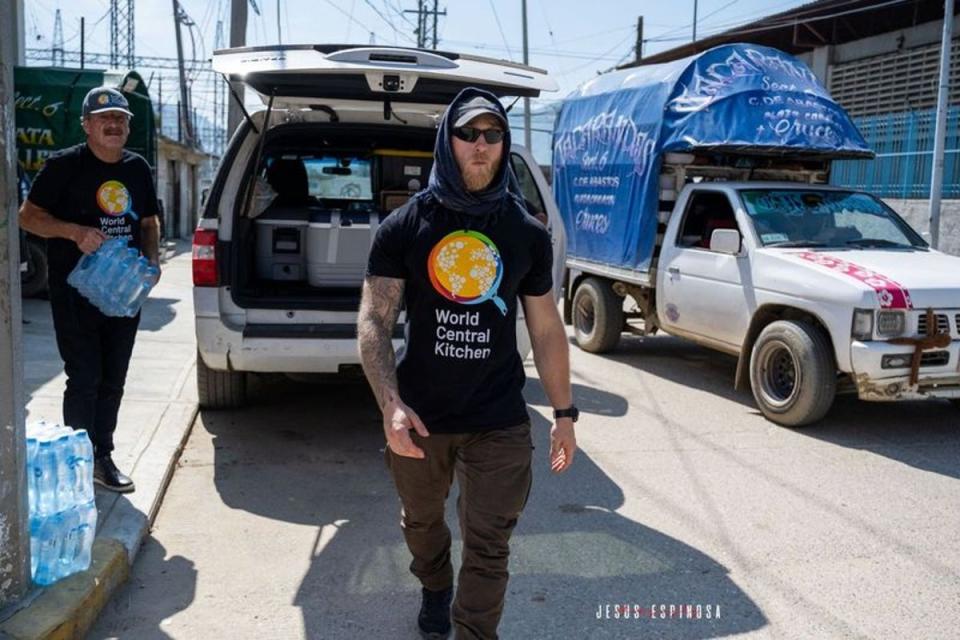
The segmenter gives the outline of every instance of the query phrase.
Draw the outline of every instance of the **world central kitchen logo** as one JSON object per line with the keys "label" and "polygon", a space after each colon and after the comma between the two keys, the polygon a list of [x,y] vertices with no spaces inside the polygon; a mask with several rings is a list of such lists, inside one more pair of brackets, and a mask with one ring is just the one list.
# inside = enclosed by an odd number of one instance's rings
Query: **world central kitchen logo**
{"label": "world central kitchen logo", "polygon": [[101,184],[97,191],[96,196],[97,204],[104,213],[112,217],[120,217],[126,214],[130,214],[134,219],[138,219],[136,215],[132,210],[132,199],[128,190],[123,183],[116,180],[110,180]]}
{"label": "world central kitchen logo", "polygon": [[475,231],[461,230],[450,233],[436,244],[429,255],[427,268],[430,280],[435,290],[448,300],[465,305],[475,305],[489,300],[493,302],[503,315],[507,315],[507,305],[497,294],[503,275],[503,262],[496,246],[486,235]]}

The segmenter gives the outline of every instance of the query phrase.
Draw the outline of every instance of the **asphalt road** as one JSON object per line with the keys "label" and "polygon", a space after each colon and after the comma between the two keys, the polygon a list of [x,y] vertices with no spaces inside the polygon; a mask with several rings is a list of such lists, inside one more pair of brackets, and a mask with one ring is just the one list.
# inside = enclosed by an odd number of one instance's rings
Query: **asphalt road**
{"label": "asphalt road", "polygon": [[[879,405],[841,397],[825,422],[802,430],[787,430],[766,422],[749,395],[732,391],[735,360],[675,339],[625,337],[615,354],[597,357],[572,348],[575,399],[584,413],[577,430],[581,448],[570,472],[553,477],[547,467],[548,406],[531,364],[526,392],[535,416],[535,480],[529,503],[514,536],[509,590],[501,638],[708,638],[739,635],[748,638],[958,638],[960,615],[960,412],[946,402]],[[243,411],[203,413],[195,425],[150,538],[145,543],[130,580],[108,606],[89,638],[311,638],[414,638],[419,591],[398,526],[399,507],[382,458],[383,438],[375,405],[363,383],[307,384],[274,378],[260,381],[253,405]],[[701,619],[669,618],[670,605],[700,605]],[[630,618],[614,618],[616,603],[629,605]],[[447,515],[458,537],[452,507]]]}

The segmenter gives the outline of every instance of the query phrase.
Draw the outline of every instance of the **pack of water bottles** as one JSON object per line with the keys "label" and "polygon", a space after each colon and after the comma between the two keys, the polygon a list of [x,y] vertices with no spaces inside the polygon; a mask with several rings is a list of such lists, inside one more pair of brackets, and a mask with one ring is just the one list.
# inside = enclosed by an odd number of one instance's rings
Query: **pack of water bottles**
{"label": "pack of water bottles", "polygon": [[86,570],[91,563],[91,552],[96,530],[97,512],[94,500],[93,473],[93,449],[87,432],[44,422],[36,422],[27,426],[27,468],[31,561],[31,574],[35,583],[46,586],[74,573]]}
{"label": "pack of water bottles", "polygon": [[104,242],[96,252],[83,256],[66,280],[104,314],[116,317],[132,317],[137,314],[156,282],[159,272],[137,249],[127,246],[127,239],[114,238]]}

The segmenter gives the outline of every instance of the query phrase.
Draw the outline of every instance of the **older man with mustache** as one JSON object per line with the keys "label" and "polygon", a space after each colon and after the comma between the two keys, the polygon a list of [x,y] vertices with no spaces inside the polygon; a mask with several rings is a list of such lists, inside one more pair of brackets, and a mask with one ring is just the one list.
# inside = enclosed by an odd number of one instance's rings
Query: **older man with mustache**
{"label": "older man with mustache", "polygon": [[81,122],[88,140],[51,156],[37,176],[20,212],[20,227],[48,240],[49,274],[49,294],[58,348],[64,362],[67,381],[63,402],[63,420],[70,427],[87,430],[95,449],[94,482],[108,490],[124,493],[134,490],[134,482],[117,468],[112,459],[113,439],[127,372],[140,318],[112,317],[104,315],[65,281],[83,254],[94,253],[107,238],[122,237],[139,250],[159,269],[159,208],[150,167],[142,157],[124,148],[130,132],[129,120],[133,115],[123,94],[111,88],[101,87],[90,90],[83,101]]}

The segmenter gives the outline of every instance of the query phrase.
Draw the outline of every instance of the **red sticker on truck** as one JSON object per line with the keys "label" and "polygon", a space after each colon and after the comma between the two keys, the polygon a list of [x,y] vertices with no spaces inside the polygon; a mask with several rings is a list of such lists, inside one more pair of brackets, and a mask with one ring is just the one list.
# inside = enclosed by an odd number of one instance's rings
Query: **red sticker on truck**
{"label": "red sticker on truck", "polygon": [[895,281],[879,273],[850,262],[824,254],[813,252],[802,252],[797,254],[800,258],[838,272],[860,281],[874,289],[882,309],[912,309],[913,307],[909,292],[906,288]]}

